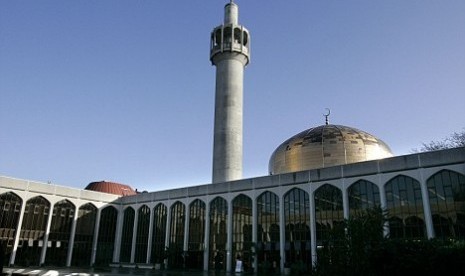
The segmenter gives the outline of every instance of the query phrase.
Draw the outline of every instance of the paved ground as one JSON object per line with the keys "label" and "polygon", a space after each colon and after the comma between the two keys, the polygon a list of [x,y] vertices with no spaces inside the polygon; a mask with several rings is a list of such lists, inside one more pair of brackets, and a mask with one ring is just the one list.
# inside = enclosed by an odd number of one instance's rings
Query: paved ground
{"label": "paved ground", "polygon": [[[14,276],[32,275],[35,276],[103,276],[118,275],[161,276],[178,276],[182,275],[187,276],[212,276],[216,274],[207,272],[197,271],[162,271],[150,269],[121,268],[114,268],[102,269],[92,268],[88,269],[78,268],[55,268],[39,267],[21,268],[17,267],[11,268],[7,267],[3,269],[3,275]],[[219,275],[226,275],[225,272]]]}

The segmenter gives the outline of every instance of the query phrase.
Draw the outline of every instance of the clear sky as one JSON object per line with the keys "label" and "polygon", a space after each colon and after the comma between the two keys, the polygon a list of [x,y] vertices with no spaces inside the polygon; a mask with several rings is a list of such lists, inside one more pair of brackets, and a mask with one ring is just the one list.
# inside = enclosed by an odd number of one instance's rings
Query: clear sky
{"label": "clear sky", "polygon": [[[211,179],[215,70],[209,60],[210,31],[222,23],[225,0],[151,0],[45,1],[0,0],[0,175],[49,182],[53,184],[83,188],[91,181],[106,180],[129,184],[137,189],[151,191],[209,183]],[[441,139],[465,127],[465,0],[365,0],[343,1],[303,0],[281,1],[237,0],[240,11],[240,22],[251,31],[252,60],[245,72],[244,95],[244,178],[266,175],[270,155],[281,142],[307,128],[323,124],[325,108],[331,108],[330,122],[364,130],[384,140],[396,155],[407,154],[423,142]]]}

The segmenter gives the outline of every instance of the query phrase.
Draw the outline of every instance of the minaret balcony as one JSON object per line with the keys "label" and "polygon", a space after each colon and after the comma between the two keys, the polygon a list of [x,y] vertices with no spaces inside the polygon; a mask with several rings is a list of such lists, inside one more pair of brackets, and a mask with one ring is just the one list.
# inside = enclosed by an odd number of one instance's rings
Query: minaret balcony
{"label": "minaret balcony", "polygon": [[211,34],[211,40],[210,55],[211,59],[217,54],[225,52],[232,52],[241,53],[247,56],[247,60],[249,57],[250,37],[247,29],[242,26],[234,24],[230,24],[224,25],[215,28]]}
{"label": "minaret balcony", "polygon": [[210,52],[212,58],[215,54],[216,54],[224,52],[238,52],[248,56],[249,50],[248,52],[248,48],[243,45],[239,43],[233,43],[223,43],[223,45],[216,45],[212,48]]}

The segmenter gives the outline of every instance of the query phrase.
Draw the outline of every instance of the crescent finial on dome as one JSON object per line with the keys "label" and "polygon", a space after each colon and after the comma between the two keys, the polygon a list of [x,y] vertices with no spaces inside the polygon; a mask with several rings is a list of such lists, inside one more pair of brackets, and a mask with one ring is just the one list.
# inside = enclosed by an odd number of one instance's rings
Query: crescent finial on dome
{"label": "crescent finial on dome", "polygon": [[328,108],[325,108],[327,112],[328,113],[323,114],[323,115],[325,118],[325,124],[328,125],[329,125],[329,121],[328,117],[330,116],[331,112],[332,111]]}

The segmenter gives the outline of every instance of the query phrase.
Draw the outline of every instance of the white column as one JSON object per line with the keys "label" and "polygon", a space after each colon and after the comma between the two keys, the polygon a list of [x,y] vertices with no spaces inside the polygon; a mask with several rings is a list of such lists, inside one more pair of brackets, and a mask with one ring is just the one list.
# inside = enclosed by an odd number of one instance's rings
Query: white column
{"label": "white column", "polygon": [[71,228],[71,233],[70,237],[69,242],[66,264],[67,267],[70,267],[71,265],[72,256],[74,244],[76,229],[77,222],[79,213],[79,207],[78,209],[76,205],[76,209],[75,211]]}
{"label": "white column", "polygon": [[[170,239],[171,221],[171,215],[172,217],[171,210],[171,204],[167,205],[167,217],[165,237],[165,248],[169,248],[170,244]],[[165,259],[165,268],[167,268],[167,261],[169,260]]]}
{"label": "white column", "polygon": [[[378,182],[379,184],[378,188],[379,186],[380,202],[381,208],[383,212],[387,210],[387,203],[385,189],[384,183],[381,182],[383,181],[379,178]],[[386,238],[389,234],[389,223],[387,220],[384,226],[384,235]]]}
{"label": "white column", "polygon": [[99,232],[101,216],[101,211],[102,211],[99,207],[97,210],[97,215],[94,230],[93,241],[92,246],[91,261],[91,265],[94,265],[96,258],[97,249]]}
{"label": "white column", "polygon": [[281,272],[283,275],[284,271],[285,255],[285,225],[284,204],[284,196],[282,193],[279,197],[279,218],[280,238],[280,264]]}
{"label": "white column", "polygon": [[186,209],[184,229],[184,240],[183,249],[184,251],[188,251],[188,244],[189,234],[189,230],[190,212],[189,207],[186,203]]}
{"label": "white column", "polygon": [[120,208],[119,208],[118,212],[117,223],[115,233],[114,251],[113,254],[113,261],[114,263],[118,263],[121,261],[120,260],[121,240],[123,228],[124,214],[124,209]]}
{"label": "white column", "polygon": [[210,254],[209,253],[210,249],[209,245],[210,239],[210,205],[208,201],[208,199],[206,203],[205,218],[205,231],[204,242],[205,246],[204,251],[204,271],[208,271],[209,265],[209,258]]}
{"label": "white column", "polygon": [[43,241],[43,247],[41,253],[40,260],[39,264],[42,265],[44,264],[45,260],[48,243],[48,240],[50,232],[51,223],[52,221],[54,204],[51,204],[50,207],[48,218],[46,229]]}
{"label": "white column", "polygon": [[153,232],[154,214],[154,212],[153,207],[150,211],[150,217],[149,228],[149,232],[147,244],[148,244],[147,248],[147,252],[146,257],[147,255],[146,262],[148,264],[149,264],[151,259],[152,246]]}
{"label": "white column", "polygon": [[15,233],[15,237],[12,254],[11,254],[9,262],[10,266],[14,265],[15,261],[16,254],[19,242],[22,227],[22,223],[24,218],[25,207],[27,202],[23,199],[22,198],[21,210],[20,215]]}
{"label": "white column", "polygon": [[342,191],[343,207],[343,213],[344,219],[349,219],[349,198],[348,191],[345,182],[343,178],[343,182],[341,186]]}
{"label": "white column", "polygon": [[132,239],[131,250],[130,263],[134,263],[135,259],[135,255],[136,245],[137,234],[139,214],[139,209],[141,208],[140,206],[138,210],[137,208],[135,211],[135,216],[133,228],[133,234]]}
{"label": "white column", "polygon": [[429,198],[429,194],[426,181],[423,175],[424,171],[422,168],[419,172],[420,176],[420,182],[422,197],[423,206],[424,214],[424,219],[426,226],[427,235],[428,239],[432,239],[435,235],[434,230],[432,218],[430,205]]}
{"label": "white column", "polygon": [[188,249],[189,229],[190,212],[188,203],[187,205],[186,203],[185,214],[184,231],[184,235],[183,252],[183,265],[185,268],[186,257],[187,257],[184,253],[187,253]]}
{"label": "white column", "polygon": [[[258,217],[257,208],[257,199],[255,195],[253,195],[252,198],[252,240],[253,244],[257,245],[257,228],[258,223],[257,221]],[[256,247],[253,247],[253,250],[252,255],[254,259],[253,260],[253,273],[257,272],[257,264],[258,264],[257,260],[256,251]]]}
{"label": "white column", "polygon": [[311,247],[312,263],[312,267],[316,264],[317,258],[317,244],[316,229],[315,204],[314,193],[314,189],[313,185],[310,185],[310,198],[309,196],[310,204],[310,224],[311,230],[310,228],[311,240]]}
{"label": "white column", "polygon": [[227,230],[227,235],[226,256],[226,272],[231,272],[232,265],[232,261],[233,255],[232,257],[232,252],[233,222],[233,207],[232,200],[228,200],[228,209]]}

